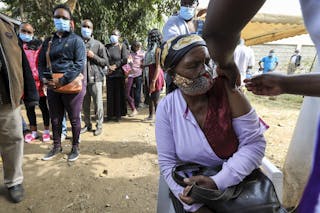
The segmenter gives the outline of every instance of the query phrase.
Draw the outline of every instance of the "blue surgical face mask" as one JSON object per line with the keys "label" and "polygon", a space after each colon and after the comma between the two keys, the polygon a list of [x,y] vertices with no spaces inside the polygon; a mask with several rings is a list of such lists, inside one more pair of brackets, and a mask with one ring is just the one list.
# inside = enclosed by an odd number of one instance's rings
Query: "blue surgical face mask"
{"label": "blue surgical face mask", "polygon": [[111,35],[110,38],[110,42],[114,44],[117,43],[118,43],[119,39],[119,37],[115,35]]}
{"label": "blue surgical face mask", "polygon": [[180,8],[179,16],[185,20],[187,21],[192,19],[194,16],[195,12],[195,8],[182,6]]}
{"label": "blue surgical face mask", "polygon": [[272,57],[276,55],[273,53],[269,53],[269,57]]}
{"label": "blue surgical face mask", "polygon": [[81,34],[83,38],[88,39],[91,37],[92,33],[92,29],[86,27],[82,27],[81,30]]}
{"label": "blue surgical face mask", "polygon": [[60,32],[69,32],[70,30],[70,20],[66,20],[61,18],[58,19],[54,18],[54,25],[57,31]]}
{"label": "blue surgical face mask", "polygon": [[30,42],[33,38],[33,36],[28,34],[20,33],[19,34],[20,39],[24,42]]}

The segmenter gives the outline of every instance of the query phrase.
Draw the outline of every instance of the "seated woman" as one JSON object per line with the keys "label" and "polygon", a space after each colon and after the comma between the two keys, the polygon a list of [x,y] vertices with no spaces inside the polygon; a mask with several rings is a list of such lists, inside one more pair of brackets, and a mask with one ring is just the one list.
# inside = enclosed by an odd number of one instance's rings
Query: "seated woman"
{"label": "seated woman", "polygon": [[[259,120],[258,116],[245,97],[238,89],[231,89],[225,79],[221,77],[213,78],[213,69],[209,66],[210,56],[204,40],[196,35],[182,35],[167,41],[163,46],[160,57],[162,66],[173,78],[176,89],[166,96],[159,104],[156,114],[156,138],[160,169],[163,176],[172,192],[182,203],[187,212],[210,212],[210,210],[201,203],[195,203],[187,194],[190,186],[183,188],[174,181],[171,175],[172,169],[178,164],[191,162],[210,167],[222,165],[222,170],[217,174],[211,177],[199,176],[192,177],[192,182],[197,182],[198,185],[208,188],[223,190],[230,186],[238,184],[255,169],[259,167],[264,156],[266,143],[263,134],[265,127]],[[192,185],[190,178],[185,180],[188,185]]]}

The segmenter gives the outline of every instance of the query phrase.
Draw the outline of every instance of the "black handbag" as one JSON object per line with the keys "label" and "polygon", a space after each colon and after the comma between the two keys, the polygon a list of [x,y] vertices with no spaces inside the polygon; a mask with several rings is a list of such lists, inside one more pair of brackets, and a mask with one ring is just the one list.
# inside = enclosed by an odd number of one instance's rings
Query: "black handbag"
{"label": "black handbag", "polygon": [[[286,213],[287,211],[282,207],[276,194],[274,186],[267,176],[262,173],[260,169],[256,169],[241,182],[237,185],[229,187],[222,191],[203,188],[194,184],[188,194],[198,203],[203,203],[215,213]],[[172,172],[172,176],[176,183],[184,187],[187,185],[182,181],[186,177],[195,176],[197,175],[212,176],[218,173],[221,169],[221,167],[216,167],[212,168],[190,163],[190,164],[179,165],[174,168]]]}

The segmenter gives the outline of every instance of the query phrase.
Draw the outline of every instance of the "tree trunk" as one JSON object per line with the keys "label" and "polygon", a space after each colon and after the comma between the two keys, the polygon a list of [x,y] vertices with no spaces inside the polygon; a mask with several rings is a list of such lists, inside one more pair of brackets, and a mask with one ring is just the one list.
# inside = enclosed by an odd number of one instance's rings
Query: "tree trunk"
{"label": "tree trunk", "polygon": [[71,12],[73,12],[75,10],[76,6],[77,0],[67,0],[67,3],[66,3],[70,8]]}
{"label": "tree trunk", "polygon": [[24,10],[24,6],[23,1],[20,1],[19,8],[20,17],[22,21],[25,21]]}

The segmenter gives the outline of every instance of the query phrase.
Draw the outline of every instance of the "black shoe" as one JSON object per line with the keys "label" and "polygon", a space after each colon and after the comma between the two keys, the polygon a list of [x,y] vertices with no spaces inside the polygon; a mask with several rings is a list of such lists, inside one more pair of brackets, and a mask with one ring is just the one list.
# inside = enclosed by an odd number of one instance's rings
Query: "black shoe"
{"label": "black shoe", "polygon": [[94,132],[94,136],[97,136],[101,134],[102,132],[102,128],[97,128]]}
{"label": "black shoe", "polygon": [[49,153],[45,155],[45,156],[41,159],[45,161],[50,160],[57,155],[62,152],[62,147],[53,147],[49,152]]}
{"label": "black shoe", "polygon": [[91,131],[92,130],[92,126],[85,126],[85,127],[81,129],[80,134],[82,134],[88,131]]}
{"label": "black shoe", "polygon": [[22,185],[23,184],[19,184],[8,188],[9,194],[9,196],[12,201],[12,202],[17,203],[21,202],[23,200],[24,196],[24,189]]}
{"label": "black shoe", "polygon": [[32,132],[28,129],[24,129],[26,130],[23,130],[23,135],[27,135],[25,134],[30,133]]}
{"label": "black shoe", "polygon": [[76,161],[78,159],[79,155],[79,148],[75,146],[73,146],[71,151],[68,155],[68,161]]}

